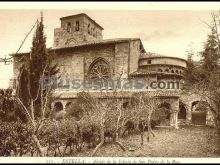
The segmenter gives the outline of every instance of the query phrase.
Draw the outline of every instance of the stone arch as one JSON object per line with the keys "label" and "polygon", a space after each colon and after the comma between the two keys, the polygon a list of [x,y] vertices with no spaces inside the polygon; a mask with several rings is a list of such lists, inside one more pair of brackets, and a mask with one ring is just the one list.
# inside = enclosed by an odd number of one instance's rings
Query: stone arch
{"label": "stone arch", "polygon": [[91,79],[102,79],[106,80],[111,78],[111,68],[109,62],[103,58],[100,57],[96,59],[90,64],[88,71],[88,77]]}
{"label": "stone arch", "polygon": [[179,105],[179,110],[178,115],[178,119],[186,119],[187,117],[187,109],[186,105],[182,102],[180,100]]}
{"label": "stone arch", "polygon": [[129,106],[129,101],[124,101],[122,105],[124,109],[127,109]]}
{"label": "stone arch", "polygon": [[176,69],[176,73],[179,74],[179,71],[177,70]]}
{"label": "stone arch", "polygon": [[197,107],[200,101],[198,100],[194,101],[192,101],[191,106],[191,111],[195,111],[195,110]]}
{"label": "stone arch", "polygon": [[164,117],[169,120],[170,119],[171,109],[171,104],[167,102],[163,102],[157,107],[161,110],[164,111],[166,116]]}
{"label": "stone arch", "polygon": [[160,67],[158,70],[159,72],[163,72],[163,71]]}
{"label": "stone arch", "polygon": [[54,103],[54,108],[55,112],[58,112],[63,111],[64,108],[62,103],[59,101]]}
{"label": "stone arch", "polygon": [[206,101],[198,100],[200,101],[195,101],[190,104],[192,104],[191,108],[192,118],[192,123],[196,125],[206,125],[207,117],[208,107],[208,103]]}
{"label": "stone arch", "polygon": [[174,70],[171,70],[171,73],[175,73]]}

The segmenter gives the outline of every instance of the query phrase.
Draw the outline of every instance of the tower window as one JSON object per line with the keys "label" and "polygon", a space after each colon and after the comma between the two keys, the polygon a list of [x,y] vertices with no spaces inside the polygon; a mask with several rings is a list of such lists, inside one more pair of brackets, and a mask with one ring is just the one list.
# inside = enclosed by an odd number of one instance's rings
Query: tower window
{"label": "tower window", "polygon": [[75,31],[79,31],[79,21],[76,21]]}
{"label": "tower window", "polygon": [[71,24],[72,23],[68,22],[67,27],[67,32],[71,32]]}
{"label": "tower window", "polygon": [[95,28],[92,28],[92,35],[94,36],[95,33],[94,32]]}
{"label": "tower window", "polygon": [[91,33],[90,28],[90,24],[88,24],[88,34],[90,34]]}

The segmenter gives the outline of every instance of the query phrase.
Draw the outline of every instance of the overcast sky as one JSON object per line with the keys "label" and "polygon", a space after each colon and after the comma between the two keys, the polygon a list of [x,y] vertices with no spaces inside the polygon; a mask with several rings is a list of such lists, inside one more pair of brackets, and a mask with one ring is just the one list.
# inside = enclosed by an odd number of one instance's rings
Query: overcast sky
{"label": "overcast sky", "polygon": [[[60,22],[59,18],[65,16],[77,14],[82,12],[87,14],[104,28],[103,35],[103,39],[118,38],[128,38],[137,37],[141,39],[146,51],[172,56],[180,57],[186,59],[186,51],[189,50],[190,44],[195,52],[202,51],[203,44],[209,32],[209,27],[202,22],[210,22],[210,15],[211,11],[207,10],[194,11],[184,10],[175,11],[163,10],[158,11],[141,10],[133,11],[119,10],[116,11],[112,10],[43,10],[44,16],[45,33],[47,37],[47,47],[52,47],[53,43],[54,28],[60,27]],[[0,10],[0,54],[1,58],[2,56],[16,52],[20,44],[37,19],[40,15],[40,10]],[[8,81],[12,76],[12,65],[6,65],[0,64],[0,88],[4,88],[8,86]],[[33,34],[31,34],[20,51],[21,52],[30,51],[31,43]]]}

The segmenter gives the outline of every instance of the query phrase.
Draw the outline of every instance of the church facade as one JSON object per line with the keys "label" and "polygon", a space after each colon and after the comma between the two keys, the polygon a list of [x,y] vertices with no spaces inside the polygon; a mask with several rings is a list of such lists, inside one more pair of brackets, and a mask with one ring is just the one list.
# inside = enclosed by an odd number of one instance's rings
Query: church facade
{"label": "church facade", "polygon": [[[60,18],[61,26],[54,30],[54,41],[53,50],[55,53],[53,59],[53,64],[58,64],[60,71],[60,79],[63,80],[61,87],[55,90],[55,94],[56,100],[53,104],[56,112],[65,111],[66,107],[77,100],[76,93],[82,89],[73,89],[68,82],[75,80],[81,81],[86,80],[104,79],[105,80],[111,79],[116,80],[120,79],[127,80],[143,80],[142,88],[138,90],[134,88],[120,89],[121,97],[130,97],[134,92],[141,91],[147,92],[152,94],[156,97],[160,98],[162,107],[163,106],[169,110],[169,125],[178,128],[178,123],[183,120],[186,123],[192,123],[192,103],[185,103],[181,102],[181,88],[184,76],[184,70],[186,69],[187,65],[185,60],[177,57],[162,56],[162,55],[151,53],[146,51],[142,43],[140,38],[125,38],[103,39],[102,32],[104,29],[95,21],[86,14],[85,13]],[[15,87],[22,64],[21,58],[28,55],[30,53],[19,53],[14,56],[14,73]],[[101,97],[98,90],[92,90],[96,97]],[[177,87],[172,86],[177,84]]]}

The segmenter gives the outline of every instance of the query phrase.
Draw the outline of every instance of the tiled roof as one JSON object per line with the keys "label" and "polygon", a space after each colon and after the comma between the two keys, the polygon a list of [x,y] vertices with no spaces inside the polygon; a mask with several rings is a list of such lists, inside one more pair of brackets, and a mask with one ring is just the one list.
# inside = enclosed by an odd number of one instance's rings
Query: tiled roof
{"label": "tiled roof", "polygon": [[[111,44],[119,43],[124,42],[133,41],[140,40],[141,42],[140,38],[115,38],[113,39],[108,39],[102,40],[90,41],[76,44],[71,46],[72,45],[68,46],[68,45],[65,47],[61,47],[50,49],[52,50],[56,50],[54,51],[59,50],[68,49],[80,47],[89,46],[96,45]],[[22,53],[12,54],[12,56],[15,55],[25,55],[31,53],[29,52],[24,52],[26,53]]]}
{"label": "tiled roof", "polygon": [[140,54],[140,58],[144,58],[157,57],[163,57],[165,56],[160,54],[149,52],[145,52],[147,53],[142,53]]}
{"label": "tiled roof", "polygon": [[72,46],[70,45],[69,47],[68,45],[65,47],[58,48],[54,48],[54,50],[64,49],[67,48],[71,48],[85,46],[95,45],[110,44],[118,43],[122,42],[126,42],[130,41],[141,40],[138,38],[113,38],[113,39],[97,40],[84,42],[76,44]]}
{"label": "tiled roof", "polygon": [[184,75],[181,75],[174,73],[161,72],[157,71],[136,71],[132,73],[128,76],[134,77],[138,76],[153,75],[159,75],[164,76],[162,75],[167,76],[178,76],[182,77]]}
{"label": "tiled roof", "polygon": [[147,53],[142,53],[140,54],[140,58],[138,59],[142,60],[140,59],[145,59],[148,58],[146,59],[155,58],[166,58],[177,59],[181,60],[186,61],[185,59],[177,57],[164,55],[159,54],[150,52],[145,52]]}

